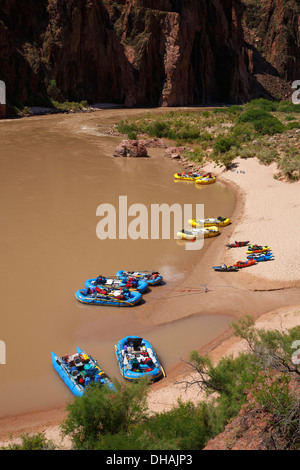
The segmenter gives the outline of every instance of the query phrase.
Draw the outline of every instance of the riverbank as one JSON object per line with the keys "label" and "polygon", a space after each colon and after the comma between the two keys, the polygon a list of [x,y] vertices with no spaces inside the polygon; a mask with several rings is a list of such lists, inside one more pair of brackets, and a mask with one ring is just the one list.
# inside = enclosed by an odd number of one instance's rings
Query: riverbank
{"label": "riverbank", "polygon": [[[197,296],[172,298],[172,291],[160,304],[158,312],[156,303],[149,308],[149,321],[156,321],[158,315],[164,318],[163,322],[176,321],[176,311],[185,310],[186,316],[220,311],[225,314],[231,313],[236,318],[250,312],[255,317],[258,327],[287,329],[300,324],[299,259],[295,250],[299,219],[296,215],[299,205],[296,198],[300,188],[300,183],[287,183],[272,178],[276,171],[274,165],[267,167],[262,165],[255,159],[237,159],[232,170],[226,172],[210,163],[203,169],[213,172],[223,184],[229,184],[237,194],[237,205],[231,225],[209,248],[201,262],[201,266],[197,263],[186,284],[193,282],[190,287],[197,286],[206,270],[205,284],[212,293],[205,294],[205,302],[201,297],[202,305],[197,304]],[[0,437],[2,443],[27,432],[45,432],[46,437],[56,442],[60,441],[59,424],[66,415],[64,407],[18,416],[5,418],[0,421]],[[185,364],[181,363],[169,373],[167,378],[153,386],[149,395],[149,407],[151,411],[166,411],[176,403],[177,399],[199,401],[198,390],[189,389],[188,393],[175,383],[187,373]],[[275,261],[262,263],[235,273],[214,273],[210,265],[224,262],[229,264],[246,258],[244,248],[228,250],[225,246],[226,242],[245,239],[253,243],[270,245],[275,256]],[[230,330],[204,347],[200,352],[209,353],[215,362],[229,354],[237,354],[243,347],[243,343],[234,338]],[[293,230],[287,230],[291,225],[282,223],[282,213],[286,221],[293,221]],[[66,440],[59,445],[68,447],[70,443]],[[174,302],[178,305],[174,314]],[[215,216],[225,214],[205,214]],[[236,301],[236,296],[244,301]]]}

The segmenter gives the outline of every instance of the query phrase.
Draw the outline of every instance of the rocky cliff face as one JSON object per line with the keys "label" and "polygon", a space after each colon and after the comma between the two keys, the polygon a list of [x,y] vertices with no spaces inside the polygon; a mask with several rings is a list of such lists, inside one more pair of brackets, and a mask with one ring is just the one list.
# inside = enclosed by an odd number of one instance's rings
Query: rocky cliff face
{"label": "rocky cliff face", "polygon": [[245,32],[249,43],[257,49],[269,64],[271,64],[277,72],[280,77],[288,81],[293,81],[300,78],[300,5],[299,1],[291,0],[242,0],[246,8],[244,19]]}
{"label": "rocky cliff face", "polygon": [[255,78],[257,83],[266,89],[273,97],[279,95],[285,98],[290,94],[290,89],[287,84],[299,79],[300,75],[300,5],[298,1],[292,0],[242,0],[245,7],[242,23],[248,59],[248,65],[249,71]]}
{"label": "rocky cliff face", "polygon": [[123,103],[128,106],[142,105],[149,106],[166,105],[164,106],[242,102],[253,97],[254,81],[248,69],[249,61],[241,20],[243,13],[242,6],[239,0],[115,0],[18,0],[2,0],[0,7],[0,40],[3,47],[0,52],[0,65],[1,77],[7,84],[8,100],[27,104],[46,105],[45,96],[58,100]]}

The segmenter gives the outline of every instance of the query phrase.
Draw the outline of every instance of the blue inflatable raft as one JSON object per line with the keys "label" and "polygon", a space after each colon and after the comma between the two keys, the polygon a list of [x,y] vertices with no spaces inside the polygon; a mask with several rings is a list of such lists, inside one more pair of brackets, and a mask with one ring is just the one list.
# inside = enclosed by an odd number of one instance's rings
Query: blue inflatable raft
{"label": "blue inflatable raft", "polygon": [[127,277],[121,279],[117,277],[110,277],[108,278],[103,276],[99,276],[96,278],[88,279],[85,283],[85,287],[107,287],[117,289],[123,288],[127,288],[130,290],[136,290],[141,293],[145,292],[148,288],[148,284],[145,280],[139,279],[132,277]]}
{"label": "blue inflatable raft", "polygon": [[115,350],[117,361],[122,375],[126,380],[135,381],[145,377],[153,381],[165,376],[164,370],[158,359],[150,342],[137,336],[127,336],[118,342],[115,346]]}
{"label": "blue inflatable raft", "polygon": [[96,360],[77,347],[77,353],[60,357],[53,352],[51,354],[53,367],[73,394],[75,396],[82,396],[87,386],[92,383],[99,384],[100,388],[105,385],[111,389],[116,390],[111,380],[104,372],[98,364]]}
{"label": "blue inflatable raft", "polygon": [[258,262],[260,262],[272,260],[274,259],[274,256],[272,252],[264,252],[266,253],[262,253],[252,254],[247,256],[247,259],[253,259],[257,261]]}
{"label": "blue inflatable raft", "polygon": [[163,279],[163,276],[159,273],[155,271],[131,271],[119,270],[116,274],[119,279],[125,279],[128,277],[133,277],[140,280],[145,281],[146,281],[148,285],[153,286],[157,285],[161,283]]}
{"label": "blue inflatable raft", "polygon": [[137,305],[141,301],[142,295],[139,291],[130,291],[127,289],[118,290],[114,289],[109,289],[101,287],[92,288],[80,289],[76,291],[75,296],[79,301],[86,304],[95,305],[102,305],[121,307],[129,307]]}

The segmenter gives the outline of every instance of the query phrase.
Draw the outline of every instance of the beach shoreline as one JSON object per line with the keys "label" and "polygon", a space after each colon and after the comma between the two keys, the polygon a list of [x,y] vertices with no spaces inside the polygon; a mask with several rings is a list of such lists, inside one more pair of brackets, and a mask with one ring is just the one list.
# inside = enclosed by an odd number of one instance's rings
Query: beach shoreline
{"label": "beach shoreline", "polygon": [[[300,308],[300,284],[299,265],[292,249],[298,230],[292,236],[292,241],[284,245],[285,237],[284,226],[276,230],[278,212],[282,211],[287,219],[294,216],[299,206],[296,202],[300,187],[300,182],[294,183],[279,182],[273,178],[276,168],[272,165],[268,167],[261,165],[254,158],[245,160],[237,159],[235,169],[226,171],[212,163],[205,166],[204,171],[210,171],[217,176],[219,182],[228,186],[236,193],[236,205],[232,219],[232,224],[222,230],[222,235],[212,242],[200,263],[195,262],[195,267],[188,277],[188,281],[198,286],[205,271],[210,272],[206,277],[207,285],[213,292],[206,297],[206,305],[201,308],[184,299],[180,302],[190,315],[219,312],[220,306],[224,314],[230,313],[235,319],[246,313],[252,314],[258,325],[262,324],[266,327],[276,325],[282,317],[289,327],[300,325],[300,314],[298,320],[297,313]],[[13,439],[25,433],[45,432],[47,438],[59,441],[59,425],[66,416],[65,406],[53,409],[37,411],[23,415],[0,418],[0,445],[4,445]],[[231,264],[239,259],[246,259],[244,248],[229,250],[224,245],[229,242],[246,239],[252,243],[262,244],[269,243],[275,254],[275,262],[259,263],[253,267],[245,269],[235,274],[227,273],[215,273],[211,268],[212,264]],[[163,381],[154,384],[149,394],[149,411],[166,411],[177,402],[178,398],[195,400],[199,399],[197,393],[186,394],[184,390],[178,389],[174,382],[185,373],[185,364],[178,364]],[[216,361],[224,356],[240,350],[241,345],[228,328],[222,335],[203,347],[200,352],[209,354]],[[170,299],[161,302],[160,313],[155,311],[156,303],[150,309],[150,322],[157,323],[158,314],[166,323],[177,320],[173,305],[181,301]],[[265,198],[266,207],[270,211],[266,214],[260,198],[267,190],[268,194]],[[225,282],[225,286],[216,284]],[[254,304],[249,305],[249,298]],[[218,216],[222,214],[205,215]],[[67,448],[70,443],[66,440]]]}

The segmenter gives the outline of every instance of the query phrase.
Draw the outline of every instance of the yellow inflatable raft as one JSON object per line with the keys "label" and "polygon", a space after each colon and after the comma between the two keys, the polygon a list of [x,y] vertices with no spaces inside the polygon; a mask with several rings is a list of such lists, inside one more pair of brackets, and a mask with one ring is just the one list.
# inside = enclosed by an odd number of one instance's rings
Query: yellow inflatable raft
{"label": "yellow inflatable raft", "polygon": [[203,176],[205,177],[200,177],[195,180],[196,184],[206,185],[210,184],[215,183],[216,179],[216,177],[212,176]]}
{"label": "yellow inflatable raft", "polygon": [[209,238],[217,236],[219,234],[219,230],[217,226],[213,226],[209,227],[204,227],[196,229],[182,229],[182,231],[177,232],[178,239],[179,238],[185,240],[193,240],[199,238]]}
{"label": "yellow inflatable raft", "polygon": [[230,219],[229,218],[217,217],[218,218],[214,218],[194,219],[189,219],[188,222],[192,227],[198,227],[221,226],[225,226],[229,224],[230,223]]}

